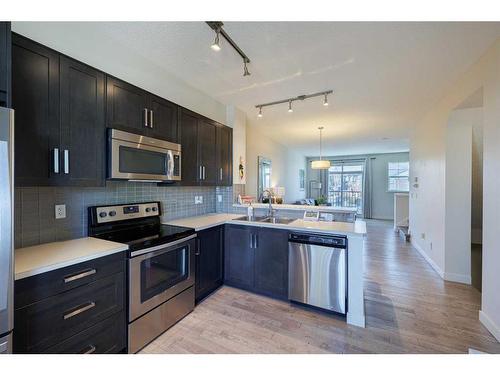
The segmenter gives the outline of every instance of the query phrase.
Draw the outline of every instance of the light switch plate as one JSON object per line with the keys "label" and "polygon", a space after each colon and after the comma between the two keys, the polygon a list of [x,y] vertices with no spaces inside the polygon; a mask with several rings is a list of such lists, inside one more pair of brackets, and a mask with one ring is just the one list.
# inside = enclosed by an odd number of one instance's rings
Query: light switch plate
{"label": "light switch plate", "polygon": [[220,195],[217,195],[217,200],[220,204],[222,201],[222,195],[218,194]]}
{"label": "light switch plate", "polygon": [[66,207],[63,203],[62,205],[55,205],[55,218],[58,219],[62,219],[66,218]]}

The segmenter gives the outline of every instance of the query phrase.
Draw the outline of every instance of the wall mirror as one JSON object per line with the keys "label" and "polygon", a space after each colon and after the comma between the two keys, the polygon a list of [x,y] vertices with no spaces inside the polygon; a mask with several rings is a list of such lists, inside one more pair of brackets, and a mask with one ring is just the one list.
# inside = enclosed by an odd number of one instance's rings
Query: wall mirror
{"label": "wall mirror", "polygon": [[260,202],[263,192],[271,188],[271,183],[272,163],[271,159],[262,156],[258,156],[258,179],[257,198]]}

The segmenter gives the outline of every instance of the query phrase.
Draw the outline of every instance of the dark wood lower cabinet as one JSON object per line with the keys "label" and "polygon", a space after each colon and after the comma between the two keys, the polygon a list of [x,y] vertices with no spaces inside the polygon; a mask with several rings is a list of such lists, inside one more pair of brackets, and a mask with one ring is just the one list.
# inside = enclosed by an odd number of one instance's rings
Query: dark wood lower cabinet
{"label": "dark wood lower cabinet", "polygon": [[225,250],[225,275],[224,280],[226,284],[281,299],[288,299],[288,230],[259,227],[234,225],[226,225]]}
{"label": "dark wood lower cabinet", "polygon": [[223,259],[224,237],[224,226],[218,226],[198,232],[198,246],[196,260],[196,275],[195,294],[196,302],[200,301],[222,285],[223,281]]}
{"label": "dark wood lower cabinet", "polygon": [[[42,353],[117,352],[124,351],[126,347],[126,331],[125,308],[126,293],[125,262],[124,254],[117,254],[84,263],[85,268],[76,272],[78,265],[68,267],[20,280],[16,282],[15,297],[14,353]],[[45,297],[40,299],[40,293],[27,293],[29,289],[41,291],[38,283],[43,275],[51,286],[41,294]],[[69,285],[75,280],[75,285],[67,290],[58,286],[57,280],[66,280]],[[117,258],[121,256],[121,264],[117,265]],[[109,267],[102,265],[107,261],[111,263]]]}

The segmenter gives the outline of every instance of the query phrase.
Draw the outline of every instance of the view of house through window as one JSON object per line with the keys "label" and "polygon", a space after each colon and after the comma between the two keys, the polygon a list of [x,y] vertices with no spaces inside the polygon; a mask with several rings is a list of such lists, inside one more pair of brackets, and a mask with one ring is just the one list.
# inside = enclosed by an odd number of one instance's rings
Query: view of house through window
{"label": "view of house through window", "polygon": [[388,192],[409,192],[409,162],[408,161],[404,162],[388,162]]}
{"label": "view of house through window", "polygon": [[361,214],[363,210],[363,188],[364,166],[364,162],[335,163],[334,161],[328,171],[328,195],[327,199],[330,204],[335,207],[350,208],[357,208],[359,214]]}

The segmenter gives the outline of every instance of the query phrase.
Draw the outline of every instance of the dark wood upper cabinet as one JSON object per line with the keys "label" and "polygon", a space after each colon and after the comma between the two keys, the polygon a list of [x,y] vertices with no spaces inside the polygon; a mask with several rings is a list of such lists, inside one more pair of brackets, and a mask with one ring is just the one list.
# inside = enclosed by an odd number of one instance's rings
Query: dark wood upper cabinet
{"label": "dark wood upper cabinet", "polygon": [[11,89],[11,27],[10,22],[0,22],[0,106],[9,107],[11,106],[11,99],[10,95]]}
{"label": "dark wood upper cabinet", "polygon": [[59,54],[26,38],[13,34],[12,39],[12,106],[15,111],[15,153],[16,157],[15,170],[15,183],[20,186],[38,186],[57,185],[59,181],[55,177],[61,172],[58,160],[60,158],[59,129],[60,118],[59,113]]}
{"label": "dark wood upper cabinet", "polygon": [[15,148],[16,152],[15,175],[16,186],[52,186],[56,185],[79,186],[102,186],[104,182],[105,125],[104,118],[104,73],[69,58],[24,37],[13,34],[12,57],[13,62],[12,83],[13,107],[15,111]]}
{"label": "dark wood upper cabinet", "polygon": [[107,102],[106,115],[107,118],[106,123],[107,127],[113,128],[145,135],[149,129],[148,123],[149,119],[148,102],[148,93],[142,89],[110,76],[107,76],[106,85],[106,98]]}
{"label": "dark wood upper cabinet", "polygon": [[157,96],[151,94],[149,104],[149,120],[150,126],[149,133],[152,137],[166,140],[177,144],[179,139],[178,134],[178,106],[171,102]]}
{"label": "dark wood upper cabinet", "polygon": [[198,247],[196,261],[196,278],[195,291],[196,301],[198,302],[223,284],[223,250],[224,230],[223,226],[215,227],[203,230],[197,233],[198,237]]}
{"label": "dark wood upper cabinet", "polygon": [[200,119],[198,123],[198,161],[201,168],[201,177],[200,184],[203,185],[213,186],[217,184],[217,176],[218,174],[216,164],[216,140],[217,124],[211,121]]}
{"label": "dark wood upper cabinet", "polygon": [[65,179],[64,185],[97,186],[104,184],[105,172],[105,116],[104,103],[105,77],[104,73],[69,58],[61,56],[60,61],[60,92],[61,142],[63,169],[61,176]]}
{"label": "dark wood upper cabinet", "polygon": [[188,186],[194,186],[199,184],[201,174],[198,162],[198,116],[194,113],[181,108],[179,112],[179,125],[181,149],[182,154],[181,157],[181,185]]}
{"label": "dark wood upper cabinet", "polygon": [[217,126],[216,156],[217,185],[222,186],[227,186],[232,185],[232,173],[233,165],[232,158],[233,160],[232,147],[232,128],[225,126]]}

